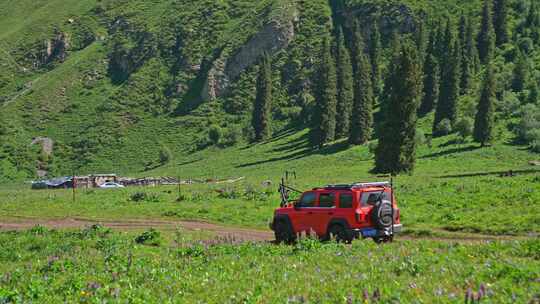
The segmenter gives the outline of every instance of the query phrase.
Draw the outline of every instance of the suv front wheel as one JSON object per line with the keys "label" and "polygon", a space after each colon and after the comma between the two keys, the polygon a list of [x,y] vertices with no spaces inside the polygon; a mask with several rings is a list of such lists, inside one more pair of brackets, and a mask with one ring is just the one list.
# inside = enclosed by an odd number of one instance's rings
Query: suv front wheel
{"label": "suv front wheel", "polygon": [[281,220],[276,223],[275,228],[275,234],[276,242],[279,243],[284,242],[288,244],[293,243],[296,239],[295,235],[291,229],[289,224],[283,220]]}

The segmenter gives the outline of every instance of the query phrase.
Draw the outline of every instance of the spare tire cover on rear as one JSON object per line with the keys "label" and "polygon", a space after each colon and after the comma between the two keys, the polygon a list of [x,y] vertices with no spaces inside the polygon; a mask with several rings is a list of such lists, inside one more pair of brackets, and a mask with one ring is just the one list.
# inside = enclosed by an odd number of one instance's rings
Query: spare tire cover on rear
{"label": "spare tire cover on rear", "polygon": [[382,200],[377,203],[374,207],[372,211],[372,218],[373,222],[377,227],[382,229],[387,228],[392,226],[392,205],[390,201],[386,200]]}

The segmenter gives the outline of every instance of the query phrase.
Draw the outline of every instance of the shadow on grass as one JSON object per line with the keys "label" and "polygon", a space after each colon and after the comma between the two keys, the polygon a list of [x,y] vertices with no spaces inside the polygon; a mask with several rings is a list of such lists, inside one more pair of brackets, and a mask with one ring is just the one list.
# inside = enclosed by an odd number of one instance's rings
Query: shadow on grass
{"label": "shadow on grass", "polygon": [[240,148],[240,150],[247,150],[253,147],[258,145],[262,145],[278,141],[282,139],[290,136],[294,134],[300,130],[292,129],[287,129],[282,131],[281,131],[271,138],[265,141],[261,142],[251,142],[244,146],[245,147]]}
{"label": "shadow on grass", "polygon": [[264,164],[282,161],[290,161],[300,159],[308,156],[317,155],[328,155],[337,153],[345,150],[349,148],[349,143],[346,141],[338,142],[332,145],[326,146],[319,150],[311,148],[307,140],[307,135],[305,135],[300,138],[292,141],[284,145],[284,147],[274,149],[273,151],[287,151],[299,149],[300,147],[304,148],[292,153],[283,156],[271,158],[254,162],[247,163],[236,166],[236,168],[244,168]]}
{"label": "shadow on grass", "polygon": [[421,159],[431,158],[435,158],[448,155],[473,151],[482,148],[479,146],[473,145],[471,146],[459,147],[446,150],[426,155],[422,156]]}

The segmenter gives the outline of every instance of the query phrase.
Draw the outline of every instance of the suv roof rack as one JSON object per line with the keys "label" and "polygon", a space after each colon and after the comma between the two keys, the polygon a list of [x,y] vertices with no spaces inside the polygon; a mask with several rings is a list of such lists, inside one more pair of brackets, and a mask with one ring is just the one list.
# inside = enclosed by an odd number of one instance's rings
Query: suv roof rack
{"label": "suv roof rack", "polygon": [[323,189],[330,190],[348,190],[360,188],[379,187],[391,187],[391,183],[387,181],[383,182],[372,182],[362,183],[362,182],[350,184],[344,184],[328,185]]}

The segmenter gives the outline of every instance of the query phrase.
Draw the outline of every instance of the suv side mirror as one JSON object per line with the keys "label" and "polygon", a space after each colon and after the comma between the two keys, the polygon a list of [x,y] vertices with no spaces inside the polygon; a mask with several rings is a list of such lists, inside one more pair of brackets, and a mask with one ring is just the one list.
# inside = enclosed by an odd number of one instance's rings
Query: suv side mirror
{"label": "suv side mirror", "polygon": [[297,201],[293,203],[293,206],[296,211],[300,210],[299,201]]}

